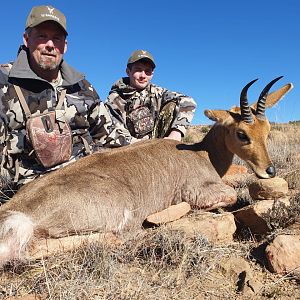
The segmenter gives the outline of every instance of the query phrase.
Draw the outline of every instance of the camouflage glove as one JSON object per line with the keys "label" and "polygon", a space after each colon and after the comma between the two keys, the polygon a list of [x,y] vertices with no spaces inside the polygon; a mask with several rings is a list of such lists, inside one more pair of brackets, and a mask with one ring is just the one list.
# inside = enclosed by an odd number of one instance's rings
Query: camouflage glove
{"label": "camouflage glove", "polygon": [[161,110],[155,122],[152,138],[162,138],[168,136],[171,130],[171,126],[178,112],[178,107],[176,102],[173,101],[169,101],[171,102],[166,103]]}

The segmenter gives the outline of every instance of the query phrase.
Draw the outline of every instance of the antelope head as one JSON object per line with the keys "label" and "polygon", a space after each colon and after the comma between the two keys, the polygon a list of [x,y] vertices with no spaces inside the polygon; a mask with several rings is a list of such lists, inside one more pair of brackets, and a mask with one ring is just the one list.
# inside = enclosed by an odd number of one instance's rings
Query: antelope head
{"label": "antelope head", "polygon": [[237,155],[247,163],[259,178],[272,178],[277,174],[274,166],[272,163],[267,150],[267,140],[271,127],[269,122],[265,114],[266,107],[271,107],[279,101],[287,92],[293,88],[292,84],[287,84],[273,93],[268,94],[273,84],[283,77],[281,76],[271,81],[262,91],[256,103],[249,105],[248,102],[247,92],[249,88],[257,79],[250,82],[243,88],[240,97],[240,107],[235,107],[229,110],[206,110],[205,115],[212,120],[223,126],[225,131],[224,138],[225,147],[232,153]]}

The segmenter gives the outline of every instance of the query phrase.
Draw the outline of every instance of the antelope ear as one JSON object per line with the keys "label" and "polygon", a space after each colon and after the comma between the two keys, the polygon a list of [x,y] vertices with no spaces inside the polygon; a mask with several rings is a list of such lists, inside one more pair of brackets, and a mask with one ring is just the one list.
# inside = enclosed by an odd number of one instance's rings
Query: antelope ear
{"label": "antelope ear", "polygon": [[225,110],[205,110],[204,112],[205,116],[209,118],[210,120],[218,122],[223,122],[231,116],[230,112]]}
{"label": "antelope ear", "polygon": [[[280,100],[293,88],[293,84],[291,83],[289,83],[287,84],[275,91],[269,94],[266,99],[265,108],[274,106],[279,100]],[[253,103],[251,106],[255,111],[256,109],[257,103]]]}

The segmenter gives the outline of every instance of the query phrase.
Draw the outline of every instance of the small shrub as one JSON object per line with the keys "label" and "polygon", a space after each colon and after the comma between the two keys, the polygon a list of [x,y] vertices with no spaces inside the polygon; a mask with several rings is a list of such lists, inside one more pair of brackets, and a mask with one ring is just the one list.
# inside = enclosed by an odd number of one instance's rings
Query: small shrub
{"label": "small shrub", "polygon": [[210,130],[210,127],[208,126],[202,126],[201,128],[201,132],[205,134],[209,132],[208,131]]}
{"label": "small shrub", "polygon": [[271,209],[269,209],[266,213],[262,215],[263,219],[267,222],[268,226],[271,230],[283,229],[291,225],[297,221],[300,217],[300,192],[291,197],[289,206],[287,206],[283,203],[279,201],[275,201]]}

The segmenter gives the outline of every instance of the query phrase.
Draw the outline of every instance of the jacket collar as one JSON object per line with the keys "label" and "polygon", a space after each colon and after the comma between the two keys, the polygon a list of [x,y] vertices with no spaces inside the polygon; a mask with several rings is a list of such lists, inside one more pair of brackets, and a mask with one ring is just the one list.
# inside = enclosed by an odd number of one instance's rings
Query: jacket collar
{"label": "jacket collar", "polygon": [[[20,50],[17,57],[16,61],[14,62],[9,74],[9,77],[19,78],[26,79],[32,79],[47,82],[47,81],[41,78],[31,70],[28,59],[28,52],[27,48],[23,46]],[[84,79],[84,74],[80,73],[70,66],[63,60],[61,64],[60,69],[62,75],[63,81],[63,86],[73,85]]]}
{"label": "jacket collar", "polygon": [[132,93],[136,91],[136,89],[130,86],[130,82],[129,77],[122,77],[112,85],[111,90],[112,91],[123,92],[128,93]]}
{"label": "jacket collar", "polygon": [[150,84],[144,89],[140,91],[139,91],[135,88],[131,86],[130,85],[130,81],[129,77],[122,77],[112,85],[110,93],[115,92],[125,95],[132,95],[136,92],[138,92],[140,93],[144,91],[150,91],[151,87],[154,86],[152,83],[148,83]]}

